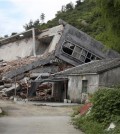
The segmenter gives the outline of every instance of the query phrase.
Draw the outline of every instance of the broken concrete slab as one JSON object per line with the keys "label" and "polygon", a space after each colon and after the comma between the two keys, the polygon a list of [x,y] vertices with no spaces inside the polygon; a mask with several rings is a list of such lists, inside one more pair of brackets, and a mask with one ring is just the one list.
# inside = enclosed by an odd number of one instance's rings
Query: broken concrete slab
{"label": "broken concrete slab", "polygon": [[12,87],[12,83],[5,83],[4,86],[5,88],[9,88]]}
{"label": "broken concrete slab", "polygon": [[4,89],[4,85],[1,85],[0,88],[0,90]]}
{"label": "broken concrete slab", "polygon": [[5,88],[3,89],[2,90],[3,93],[8,95],[16,89],[17,91],[20,87],[19,84],[15,83],[17,84],[11,84],[13,85],[9,88]]}

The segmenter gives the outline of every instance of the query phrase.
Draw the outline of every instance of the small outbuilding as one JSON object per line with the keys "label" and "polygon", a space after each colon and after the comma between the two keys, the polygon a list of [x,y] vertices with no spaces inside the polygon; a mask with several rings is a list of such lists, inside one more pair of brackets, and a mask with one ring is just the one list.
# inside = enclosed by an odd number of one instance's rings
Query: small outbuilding
{"label": "small outbuilding", "polygon": [[59,78],[66,78],[68,79],[67,94],[67,99],[69,99],[73,102],[78,102],[85,101],[87,98],[88,94],[92,94],[96,91],[101,87],[109,87],[116,86],[120,84],[120,58],[114,58],[116,59],[111,59],[99,60],[98,62],[98,60],[83,64],[76,67],[71,68],[61,72],[54,74],[54,77]]}

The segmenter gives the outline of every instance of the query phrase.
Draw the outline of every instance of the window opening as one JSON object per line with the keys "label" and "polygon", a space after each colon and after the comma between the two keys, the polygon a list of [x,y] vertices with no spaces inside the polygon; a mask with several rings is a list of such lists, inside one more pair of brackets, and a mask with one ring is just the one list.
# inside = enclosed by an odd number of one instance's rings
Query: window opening
{"label": "window opening", "polygon": [[82,93],[87,93],[88,80],[82,80]]}
{"label": "window opening", "polygon": [[68,54],[71,55],[72,55],[73,50],[70,49],[64,46],[63,47],[63,51]]}

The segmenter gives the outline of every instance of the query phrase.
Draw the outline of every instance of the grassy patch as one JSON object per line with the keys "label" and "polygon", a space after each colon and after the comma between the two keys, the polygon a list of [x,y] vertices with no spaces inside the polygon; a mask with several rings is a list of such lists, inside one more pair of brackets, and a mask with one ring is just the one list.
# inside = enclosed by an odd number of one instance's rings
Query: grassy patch
{"label": "grassy patch", "polygon": [[103,134],[103,129],[104,131],[103,127],[104,126],[92,120],[88,117],[84,117],[86,116],[82,117],[74,118],[72,120],[74,125],[78,128],[80,129],[87,134]]}

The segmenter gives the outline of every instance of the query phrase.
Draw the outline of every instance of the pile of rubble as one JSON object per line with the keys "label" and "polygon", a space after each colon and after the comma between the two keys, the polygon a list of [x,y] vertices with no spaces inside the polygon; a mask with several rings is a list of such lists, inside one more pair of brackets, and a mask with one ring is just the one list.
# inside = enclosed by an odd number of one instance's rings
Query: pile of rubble
{"label": "pile of rubble", "polygon": [[52,83],[49,83],[47,82],[43,84],[40,84],[37,89],[35,95],[31,98],[30,99],[28,95],[28,91],[29,91],[31,87],[31,82],[29,81],[31,81],[29,77],[25,77],[25,78],[19,81],[16,81],[14,78],[14,81],[10,79],[8,80],[9,79],[5,80],[0,80],[0,98],[3,99],[13,99],[13,96],[17,96],[17,98],[19,98],[24,99],[29,98],[29,100],[35,100],[33,101],[37,100],[41,101],[50,100],[52,99]]}
{"label": "pile of rubble", "polygon": [[[33,80],[38,76],[33,77],[29,71],[30,71],[38,66],[40,66],[41,67],[39,63],[37,62],[43,63],[41,62],[45,62],[44,59],[44,57],[39,57],[41,56],[36,57],[30,56],[31,57],[26,57],[22,59],[20,58],[17,60],[13,60],[15,61],[8,62],[1,60],[0,61],[0,98],[3,99],[13,99],[15,95],[18,98],[24,99],[28,98],[28,93],[31,87],[31,80]],[[29,99],[32,100],[49,100],[53,97],[51,97],[52,89],[52,85],[50,83],[46,83],[41,85],[40,85],[37,90],[35,94],[36,95]],[[8,73],[13,74],[6,77],[3,77],[7,74],[10,74]],[[51,60],[49,60],[45,63],[47,63],[51,62]],[[20,73],[19,70],[22,70]],[[35,65],[36,63],[36,67]],[[49,57],[50,59],[50,56]],[[21,75],[18,75],[19,74]]]}
{"label": "pile of rubble", "polygon": [[9,97],[13,96],[14,93],[15,95],[15,89],[16,91],[20,89],[20,85],[17,83],[13,83],[11,79],[6,79],[8,80],[0,80],[0,98],[5,99],[9,99]]}
{"label": "pile of rubble", "polygon": [[35,57],[30,56],[32,57],[28,57],[21,59],[16,60],[9,62],[5,62],[7,61],[0,60],[0,74],[3,74],[10,71],[11,70],[13,70],[27,64],[29,64],[39,58]]}
{"label": "pile of rubble", "polygon": [[33,97],[29,97],[28,94],[29,91],[31,87],[31,81],[33,78],[33,76],[31,80],[30,76],[28,77],[24,77],[23,79],[19,80],[15,79],[17,78],[11,79],[3,79],[5,80],[0,79],[0,98],[3,99],[13,99],[15,95],[18,98],[22,99],[26,99],[27,98],[32,101],[38,100],[41,101],[51,101],[52,97],[52,83],[49,83],[47,82],[39,85]]}
{"label": "pile of rubble", "polygon": [[32,100],[43,101],[47,101],[45,100],[50,101],[53,99],[52,94],[52,83],[50,83],[46,82],[46,83],[39,85],[36,91],[36,96],[35,97],[28,99],[30,100],[34,101]]}
{"label": "pile of rubble", "polygon": [[1,59],[0,60],[0,68],[6,66],[7,64],[7,62]]}

